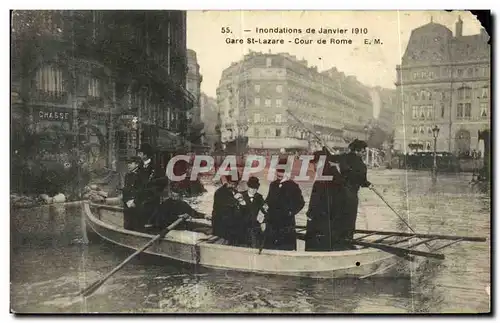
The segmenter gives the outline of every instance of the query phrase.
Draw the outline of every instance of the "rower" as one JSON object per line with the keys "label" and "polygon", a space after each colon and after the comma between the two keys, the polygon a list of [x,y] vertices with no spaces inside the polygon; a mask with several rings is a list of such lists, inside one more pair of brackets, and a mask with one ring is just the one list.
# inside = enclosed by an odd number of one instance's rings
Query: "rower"
{"label": "rower", "polygon": [[[173,223],[178,219],[180,215],[186,214],[190,216],[188,217],[201,219],[206,218],[204,214],[199,212],[194,209],[186,202],[181,199],[180,194],[172,191],[168,187],[168,198],[163,201],[159,206],[155,215],[151,222],[153,232],[154,231],[160,231],[167,227]],[[185,222],[176,227],[176,230],[183,230],[187,229],[187,223]]]}

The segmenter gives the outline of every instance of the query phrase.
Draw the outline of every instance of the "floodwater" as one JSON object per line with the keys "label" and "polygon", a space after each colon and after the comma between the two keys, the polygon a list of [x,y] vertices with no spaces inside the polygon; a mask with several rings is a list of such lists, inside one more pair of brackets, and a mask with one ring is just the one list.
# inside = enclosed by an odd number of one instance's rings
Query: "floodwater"
{"label": "floodwater", "polygon": [[[206,271],[191,268],[175,263],[144,256],[135,259],[112,277],[92,296],[85,300],[71,296],[111,270],[131,253],[94,237],[88,245],[82,244],[81,210],[79,206],[62,205],[12,211],[11,219],[11,310],[20,313],[49,312],[95,313],[130,312],[147,312],[151,313],[172,312],[193,313],[208,312],[255,313],[269,312],[370,313],[481,313],[490,312],[490,297],[487,291],[490,281],[490,195],[468,185],[472,175],[462,174],[440,175],[436,183],[432,183],[428,172],[405,172],[401,170],[370,170],[368,178],[398,212],[403,215],[416,232],[450,234],[488,237],[486,242],[462,242],[445,249],[446,259],[442,261],[425,261],[412,269],[410,278],[371,278],[363,280],[343,279],[323,280],[289,277],[267,276],[229,271]],[[370,190],[362,189],[360,193],[360,208],[357,227],[361,229],[406,230],[388,207]],[[196,201],[196,208],[210,212],[214,187],[206,186],[208,192]],[[300,183],[305,199],[309,199],[311,183]],[[298,223],[305,224],[304,209],[297,217]],[[262,181],[261,193],[267,194],[268,183]]]}

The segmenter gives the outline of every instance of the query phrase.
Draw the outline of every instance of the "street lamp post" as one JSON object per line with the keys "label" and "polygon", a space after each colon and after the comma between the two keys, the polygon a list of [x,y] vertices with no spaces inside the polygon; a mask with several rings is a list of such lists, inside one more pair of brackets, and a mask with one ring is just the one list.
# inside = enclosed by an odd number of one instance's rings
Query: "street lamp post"
{"label": "street lamp post", "polygon": [[368,134],[369,128],[367,125],[364,127],[365,135],[365,141],[368,141]]}
{"label": "street lamp post", "polygon": [[437,175],[437,138],[440,130],[438,126],[436,125],[435,125],[432,130],[432,132],[434,140],[434,145],[433,164],[433,177],[435,178]]}

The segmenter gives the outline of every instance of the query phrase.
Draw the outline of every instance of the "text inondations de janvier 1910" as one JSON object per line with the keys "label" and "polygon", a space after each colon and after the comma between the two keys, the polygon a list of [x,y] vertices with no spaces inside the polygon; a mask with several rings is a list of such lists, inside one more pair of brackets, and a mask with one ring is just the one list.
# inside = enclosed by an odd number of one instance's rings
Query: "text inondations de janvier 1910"
{"label": "text inondations de janvier 1910", "polygon": [[321,27],[317,28],[310,27],[308,28],[297,28],[279,27],[263,28],[259,27],[243,29],[243,37],[234,37],[232,28],[228,26],[223,26],[220,31],[225,37],[225,43],[229,45],[247,44],[264,45],[282,45],[286,44],[307,45],[317,44],[322,45],[382,45],[383,41],[380,38],[370,37],[369,29],[364,27],[340,28]]}

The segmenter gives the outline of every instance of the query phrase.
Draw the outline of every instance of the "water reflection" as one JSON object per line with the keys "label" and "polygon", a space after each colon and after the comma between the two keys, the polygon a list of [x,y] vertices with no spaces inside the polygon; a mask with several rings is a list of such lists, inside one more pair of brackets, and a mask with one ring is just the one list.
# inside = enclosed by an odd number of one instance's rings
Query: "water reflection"
{"label": "water reflection", "polygon": [[[317,280],[297,277],[264,276],[246,273],[206,270],[144,256],[139,257],[126,266],[96,292],[94,296],[86,300],[70,300],[68,296],[88,285],[106,273],[128,256],[130,252],[89,236],[91,242],[87,245],[82,234],[81,209],[77,206],[64,206],[59,205],[28,210],[17,210],[12,214],[11,306],[14,310],[22,312],[326,312],[330,313],[471,312],[489,311],[489,297],[484,289],[490,282],[490,243],[463,243],[454,245],[447,250],[445,261],[427,260],[404,264],[410,269],[411,276],[403,279],[387,278]],[[490,226],[490,196],[475,191],[462,176],[440,176],[435,184],[428,176],[414,172],[406,174],[396,171],[373,171],[368,178],[415,231],[462,235],[489,236]],[[360,193],[360,211],[357,224],[358,228],[409,231],[405,224],[371,191],[363,189]],[[197,208],[210,211],[214,187],[207,187],[208,193],[196,201]],[[309,198],[310,186],[302,185],[304,197]],[[265,196],[268,189],[264,180],[261,190]],[[298,223],[306,223],[302,213],[298,218]]]}

